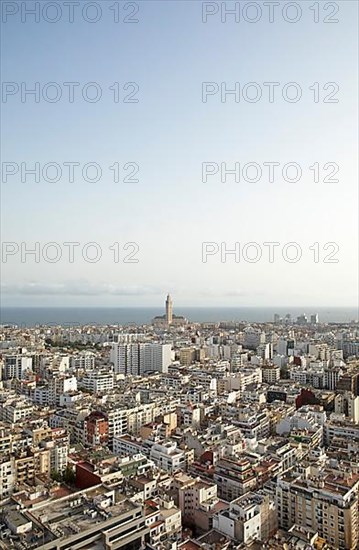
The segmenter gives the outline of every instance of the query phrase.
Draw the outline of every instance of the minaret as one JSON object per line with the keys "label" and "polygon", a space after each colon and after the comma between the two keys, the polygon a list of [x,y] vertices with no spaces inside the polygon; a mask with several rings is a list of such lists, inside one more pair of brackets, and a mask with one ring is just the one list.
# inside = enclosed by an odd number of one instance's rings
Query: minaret
{"label": "minaret", "polygon": [[168,325],[172,324],[173,316],[173,309],[172,300],[170,294],[168,294],[167,297],[165,304],[166,310],[166,322]]}

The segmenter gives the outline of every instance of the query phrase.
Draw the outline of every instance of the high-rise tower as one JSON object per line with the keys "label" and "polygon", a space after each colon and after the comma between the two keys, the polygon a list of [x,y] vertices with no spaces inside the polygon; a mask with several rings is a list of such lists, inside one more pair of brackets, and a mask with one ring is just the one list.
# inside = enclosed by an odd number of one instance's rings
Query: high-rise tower
{"label": "high-rise tower", "polygon": [[173,316],[173,307],[172,300],[170,294],[168,294],[167,297],[165,304],[166,310],[166,322],[168,325],[172,324]]}

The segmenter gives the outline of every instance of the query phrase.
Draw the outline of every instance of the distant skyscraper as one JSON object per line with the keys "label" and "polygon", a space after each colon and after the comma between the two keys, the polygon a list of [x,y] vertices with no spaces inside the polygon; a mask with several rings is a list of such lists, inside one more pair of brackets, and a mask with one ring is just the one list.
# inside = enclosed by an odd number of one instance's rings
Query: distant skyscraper
{"label": "distant skyscraper", "polygon": [[307,323],[308,321],[308,319],[305,313],[297,317],[297,323],[302,325]]}
{"label": "distant skyscraper", "polygon": [[316,314],[312,314],[310,317],[310,320],[311,324],[318,324],[319,322],[319,317],[317,313]]}
{"label": "distant skyscraper", "polygon": [[166,322],[168,325],[172,324],[173,318],[173,307],[172,300],[170,294],[167,295],[166,304]]}

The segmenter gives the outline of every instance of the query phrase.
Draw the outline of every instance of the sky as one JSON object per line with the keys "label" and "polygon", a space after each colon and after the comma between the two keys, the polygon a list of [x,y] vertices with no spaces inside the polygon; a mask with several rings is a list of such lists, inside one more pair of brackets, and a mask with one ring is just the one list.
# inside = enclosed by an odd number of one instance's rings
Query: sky
{"label": "sky", "polygon": [[[73,22],[69,22],[69,7],[64,2],[2,2],[2,176],[1,180],[2,234],[2,306],[149,306],[162,304],[164,295],[170,291],[179,306],[232,306],[310,305],[351,306],[358,305],[358,219],[357,2],[280,2],[270,23],[266,2],[210,2],[190,1],[84,2],[74,2]],[[240,20],[222,10],[236,6]],[[38,21],[23,9],[35,9],[38,4]],[[269,83],[273,83],[273,101],[269,101]],[[37,86],[39,96],[24,93]],[[40,176],[25,172],[36,168]],[[269,179],[269,165],[276,171]],[[236,168],[236,174],[225,173]]]}

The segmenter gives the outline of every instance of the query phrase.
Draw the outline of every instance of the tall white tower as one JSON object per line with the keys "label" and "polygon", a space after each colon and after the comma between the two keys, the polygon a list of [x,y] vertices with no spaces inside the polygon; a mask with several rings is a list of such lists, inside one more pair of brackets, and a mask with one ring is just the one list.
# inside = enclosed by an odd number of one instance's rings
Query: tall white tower
{"label": "tall white tower", "polygon": [[173,307],[172,300],[170,294],[168,294],[167,297],[165,304],[166,310],[166,322],[168,325],[172,324],[173,316]]}

